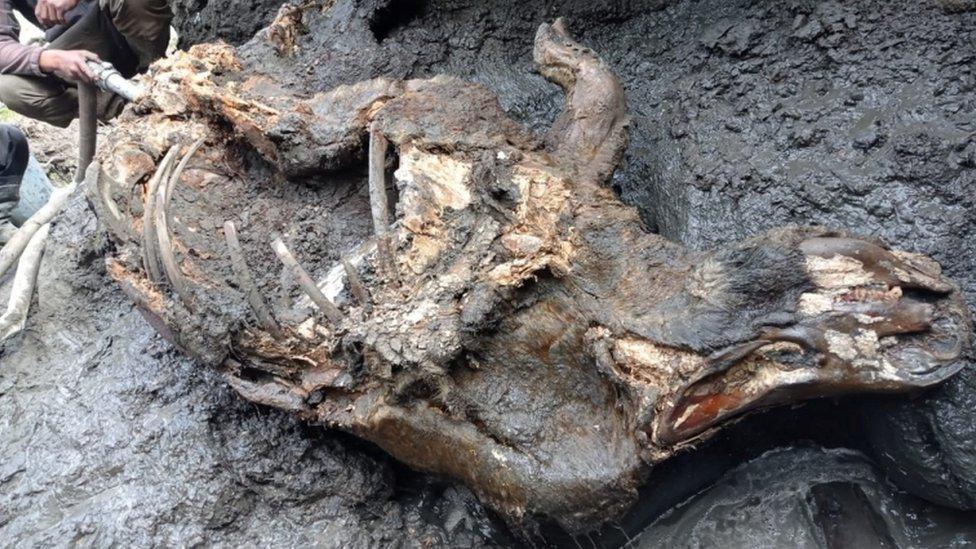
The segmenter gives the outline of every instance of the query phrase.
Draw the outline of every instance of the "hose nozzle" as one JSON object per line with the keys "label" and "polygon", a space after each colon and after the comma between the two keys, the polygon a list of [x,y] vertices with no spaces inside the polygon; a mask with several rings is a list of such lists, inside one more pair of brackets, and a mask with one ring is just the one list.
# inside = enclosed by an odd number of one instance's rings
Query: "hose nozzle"
{"label": "hose nozzle", "polygon": [[142,87],[122,76],[119,72],[111,63],[107,62],[88,61],[88,66],[95,75],[95,85],[104,91],[115,93],[130,102],[136,101],[142,95],[143,91]]}

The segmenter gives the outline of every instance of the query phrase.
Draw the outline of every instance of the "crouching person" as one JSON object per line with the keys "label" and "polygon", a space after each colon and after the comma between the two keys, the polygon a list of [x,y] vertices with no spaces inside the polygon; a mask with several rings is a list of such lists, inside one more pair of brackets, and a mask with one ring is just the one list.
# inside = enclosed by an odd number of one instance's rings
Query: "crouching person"
{"label": "crouching person", "polygon": [[[146,70],[151,63],[164,55],[169,41],[172,13],[166,0],[0,0],[0,102],[22,115],[65,128],[78,115],[77,82],[91,82],[94,76],[86,63],[91,60],[109,61],[126,79]],[[19,40],[20,27],[14,15],[16,10],[28,20],[47,30],[46,36],[51,41],[47,48],[21,44]],[[99,119],[106,120],[118,114],[124,104],[122,100],[109,94],[100,94]]]}
{"label": "crouching person", "polygon": [[13,235],[17,229],[10,220],[10,214],[18,202],[21,182],[28,165],[29,157],[28,141],[22,132],[16,127],[5,124],[0,124],[0,244],[5,244]]}

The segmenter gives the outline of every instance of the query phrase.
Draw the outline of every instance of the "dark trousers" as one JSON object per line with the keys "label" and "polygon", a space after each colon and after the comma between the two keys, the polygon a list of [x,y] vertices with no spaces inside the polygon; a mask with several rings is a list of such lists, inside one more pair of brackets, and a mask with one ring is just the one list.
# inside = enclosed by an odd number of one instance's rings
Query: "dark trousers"
{"label": "dark trousers", "polygon": [[[126,78],[144,70],[154,61],[164,55],[169,39],[169,26],[172,16],[167,0],[99,0],[84,16],[51,43],[49,48],[67,50],[83,49],[94,52],[103,60],[112,63]],[[66,128],[78,114],[77,87],[54,76],[39,77],[35,76],[0,75],[0,102],[21,115]]]}
{"label": "dark trousers", "polygon": [[19,199],[20,186],[29,161],[29,148],[27,139],[19,129],[13,126],[5,124],[0,124],[0,223],[8,221],[11,210],[15,207]]}

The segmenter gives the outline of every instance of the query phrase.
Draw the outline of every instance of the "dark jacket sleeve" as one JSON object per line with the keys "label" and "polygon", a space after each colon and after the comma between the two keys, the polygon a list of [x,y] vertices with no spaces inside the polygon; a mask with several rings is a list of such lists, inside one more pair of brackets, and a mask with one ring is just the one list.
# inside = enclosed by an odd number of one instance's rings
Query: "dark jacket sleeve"
{"label": "dark jacket sleeve", "polygon": [[39,60],[42,48],[38,46],[26,46],[19,42],[20,26],[14,14],[14,6],[12,0],[0,0],[0,74],[36,75],[40,76],[44,75],[39,66]]}

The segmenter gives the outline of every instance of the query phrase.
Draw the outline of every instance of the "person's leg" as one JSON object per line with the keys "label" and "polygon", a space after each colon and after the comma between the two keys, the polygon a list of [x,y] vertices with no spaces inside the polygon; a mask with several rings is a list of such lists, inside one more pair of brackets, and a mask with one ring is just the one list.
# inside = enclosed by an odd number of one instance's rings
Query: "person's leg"
{"label": "person's leg", "polygon": [[0,243],[5,243],[12,235],[16,229],[10,221],[10,213],[18,203],[21,183],[29,161],[29,147],[27,139],[18,128],[5,124],[0,124]]}
{"label": "person's leg", "polygon": [[146,68],[154,61],[164,55],[169,41],[172,13],[166,0],[99,0],[98,5],[94,7],[79,21],[51,43],[51,47],[59,49],[84,49],[98,54],[103,60],[111,62],[123,75],[130,77]]}
{"label": "person's leg", "polygon": [[99,5],[109,14],[115,27],[136,54],[139,61],[138,71],[145,70],[150,64],[164,55],[170,39],[170,26],[173,16],[172,11],[167,0],[99,0]]}
{"label": "person's leg", "polygon": [[0,102],[12,110],[26,117],[43,121],[59,127],[67,127],[73,119],[77,117],[77,90],[55,77],[43,77],[8,75],[0,75]]}
{"label": "person's leg", "polygon": [[[82,18],[51,42],[50,48],[64,50],[87,50],[95,53],[103,60],[109,62],[126,77],[134,76],[139,66],[139,58],[116,27],[108,10],[96,3],[86,12]],[[51,81],[56,82],[49,87],[59,86],[66,90],[64,97],[59,98],[59,104],[63,103],[64,114],[56,124],[64,126],[78,116],[77,101],[77,87],[72,83],[66,83],[52,76]],[[98,110],[98,118],[104,122],[118,115],[125,103],[112,94],[99,93]],[[22,113],[35,118],[41,118],[29,113]]]}
{"label": "person's leg", "polygon": [[99,2],[91,7],[85,15],[50,44],[50,49],[71,50],[86,50],[95,53],[104,61],[109,62],[126,77],[130,77],[135,74],[139,66],[139,58],[116,27],[111,12]]}
{"label": "person's leg", "polygon": [[[126,77],[131,77],[164,54],[169,38],[169,24],[173,16],[166,0],[100,0],[80,20],[51,43],[51,49],[73,50],[80,49],[94,52],[102,59],[109,62]],[[0,80],[0,101],[17,113],[65,128],[77,115],[77,91],[74,86],[55,77],[40,77],[1,75]],[[105,120],[118,113],[118,107],[111,113],[100,107],[100,119]]]}

